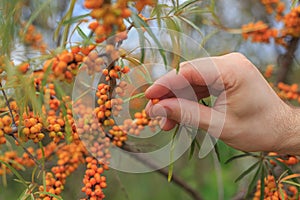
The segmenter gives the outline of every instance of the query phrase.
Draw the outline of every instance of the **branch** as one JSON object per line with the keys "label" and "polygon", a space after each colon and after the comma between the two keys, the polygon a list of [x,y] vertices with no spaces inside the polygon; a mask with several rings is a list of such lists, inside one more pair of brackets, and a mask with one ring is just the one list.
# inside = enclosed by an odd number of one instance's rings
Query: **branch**
{"label": "branch", "polygon": [[277,78],[276,82],[284,82],[286,79],[288,73],[292,64],[293,58],[294,58],[294,54],[297,49],[299,38],[292,38],[292,39],[289,44],[288,44],[286,53],[278,56],[278,63],[279,69],[277,74]]}
{"label": "branch", "polygon": [[[203,200],[203,198],[199,195],[198,191],[193,188],[189,185],[183,180],[179,177],[174,174],[172,176],[172,182],[180,187],[184,190],[195,200]],[[155,164],[150,161],[151,160],[146,159],[138,154],[137,154],[133,156],[133,157],[142,163],[146,165],[151,168],[156,169],[158,168]],[[159,169],[155,171],[167,178],[168,178],[168,170],[164,169]],[[125,142],[122,148],[123,149],[130,152],[138,152],[134,150],[127,144]]]}

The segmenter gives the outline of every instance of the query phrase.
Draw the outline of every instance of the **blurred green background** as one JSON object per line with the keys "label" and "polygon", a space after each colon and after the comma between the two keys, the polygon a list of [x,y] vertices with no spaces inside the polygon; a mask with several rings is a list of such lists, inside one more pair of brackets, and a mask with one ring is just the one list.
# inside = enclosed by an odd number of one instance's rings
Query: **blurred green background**
{"label": "blurred green background", "polygon": [[[247,176],[242,180],[235,184],[235,179],[254,162],[250,158],[236,160],[228,164],[224,164],[227,159],[239,152],[218,141],[218,148],[220,155],[220,163],[216,155],[213,151],[206,157],[202,159],[198,159],[198,148],[190,161],[188,151],[178,160],[174,164],[174,169],[173,174],[184,180],[195,189],[198,190],[200,195],[206,200],[225,199],[233,199],[234,197],[247,190],[248,180],[252,175]],[[173,183],[167,181],[167,177],[163,176],[156,172],[141,174],[132,174],[120,172],[112,169],[105,173],[108,180],[108,187],[105,191],[108,200],[193,200],[184,190]],[[283,48],[279,47],[272,43],[268,44],[254,44],[248,41],[243,41],[239,34],[232,34],[206,24],[205,22],[212,17],[208,14],[195,14],[188,17],[198,25],[206,39],[204,47],[210,55],[220,55],[235,51],[243,52],[259,69],[263,70],[267,64],[277,64],[277,57],[284,52]],[[268,16],[259,0],[250,0],[246,1],[234,0],[215,0],[216,12],[220,20],[224,26],[232,29],[239,28],[244,24],[252,21],[263,20],[267,20],[271,23],[273,22],[270,16]],[[68,0],[56,0],[51,3],[50,9],[46,9],[34,23],[45,36],[46,40],[50,47],[55,47],[55,42],[46,35],[51,35],[55,29],[58,22],[68,6]],[[67,200],[79,199],[84,197],[80,190],[83,185],[82,180],[84,173],[84,168],[82,165],[78,170],[69,177],[63,193],[63,198]],[[21,184],[14,181],[15,175],[6,175],[8,187],[4,187],[2,179],[0,182],[0,200],[15,200],[23,192],[23,188]],[[298,82],[300,74],[299,61],[300,50],[298,49],[295,54],[292,70],[288,77],[288,82]],[[36,9],[41,4],[43,0],[28,0],[28,7],[23,14],[25,19],[29,17],[31,12]],[[83,7],[83,0],[79,0],[76,6],[76,11],[73,15],[79,15],[87,12]],[[12,56],[17,59],[25,59],[24,50],[16,49]],[[205,8],[212,3],[208,0],[199,1],[199,6]],[[186,29],[186,34],[193,36],[195,31],[190,27]],[[29,170],[23,173],[26,179],[30,179],[31,171]],[[288,7],[292,1],[286,1]],[[167,3],[170,1],[167,0],[160,3]],[[146,9],[145,16],[149,14]]]}

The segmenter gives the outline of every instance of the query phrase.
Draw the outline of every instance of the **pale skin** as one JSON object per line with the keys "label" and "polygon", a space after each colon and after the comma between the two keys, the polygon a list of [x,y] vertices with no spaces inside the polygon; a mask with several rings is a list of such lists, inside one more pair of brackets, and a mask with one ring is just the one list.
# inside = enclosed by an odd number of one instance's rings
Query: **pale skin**
{"label": "pale skin", "polygon": [[[300,113],[298,109],[288,105],[280,99],[261,74],[257,69],[246,57],[239,53],[233,53],[222,56],[198,59],[187,62],[181,63],[179,72],[172,71],[160,78],[147,90],[145,95],[149,99],[161,99],[158,103],[154,105],[150,101],[146,108],[147,113],[152,117],[159,116],[164,116],[161,126],[163,130],[170,130],[175,127],[178,123],[208,130],[209,134],[219,138],[229,145],[237,149],[245,151],[275,151],[281,153],[300,155]],[[199,99],[212,95],[217,97],[215,104],[211,108],[198,103]],[[188,85],[192,87],[196,94],[196,99],[192,100],[187,94],[179,97],[173,93],[179,94],[187,91]],[[185,82],[181,81],[183,76],[186,80]]]}

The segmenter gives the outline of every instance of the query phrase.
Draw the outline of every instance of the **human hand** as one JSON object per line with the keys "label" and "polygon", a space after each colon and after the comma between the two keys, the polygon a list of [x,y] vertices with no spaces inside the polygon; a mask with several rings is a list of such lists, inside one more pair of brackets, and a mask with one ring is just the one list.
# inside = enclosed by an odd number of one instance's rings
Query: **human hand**
{"label": "human hand", "polygon": [[[278,151],[276,152],[300,154],[300,141],[293,140],[297,131],[298,113],[280,99],[253,64],[245,57],[237,52],[218,57],[202,58],[182,63],[178,74],[174,70],[159,79],[147,90],[145,94],[148,99],[160,99],[159,103],[153,105],[150,100],[146,108],[147,113],[152,117],[161,116],[165,119],[161,129],[168,130],[174,128],[177,123],[205,129],[209,134],[222,140],[229,145],[237,149],[248,151]],[[198,100],[212,95],[218,97],[211,108],[198,103]]]}

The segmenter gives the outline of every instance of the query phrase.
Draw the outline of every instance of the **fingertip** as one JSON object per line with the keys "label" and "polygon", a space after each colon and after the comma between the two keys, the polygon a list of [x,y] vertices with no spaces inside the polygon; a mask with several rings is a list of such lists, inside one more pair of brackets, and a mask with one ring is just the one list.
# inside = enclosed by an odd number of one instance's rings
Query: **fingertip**
{"label": "fingertip", "polygon": [[147,99],[151,99],[157,97],[155,96],[159,96],[159,88],[158,90],[156,85],[151,85],[145,92],[145,96]]}
{"label": "fingertip", "polygon": [[173,129],[177,124],[178,123],[170,119],[164,118],[166,117],[163,117],[160,122],[160,126],[162,130],[167,131],[169,131]]}
{"label": "fingertip", "polygon": [[150,101],[149,100],[145,107],[146,114],[149,116],[150,116],[150,112],[151,106],[153,106],[152,102]]}

